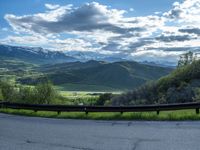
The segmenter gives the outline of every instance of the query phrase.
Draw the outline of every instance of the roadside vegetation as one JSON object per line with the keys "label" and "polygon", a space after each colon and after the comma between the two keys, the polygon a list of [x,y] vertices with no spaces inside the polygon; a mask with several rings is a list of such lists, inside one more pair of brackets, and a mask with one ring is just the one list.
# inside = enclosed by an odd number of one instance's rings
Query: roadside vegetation
{"label": "roadside vegetation", "polygon": [[58,91],[55,87],[51,82],[47,80],[39,83],[34,86],[16,84],[15,81],[5,80],[0,80],[0,100],[5,101],[18,103],[33,104],[52,104],[73,105],[90,105],[88,106],[97,105],[109,105],[111,101],[110,100],[113,95],[114,94],[108,93],[96,93],[78,92]]}
{"label": "roadside vegetation", "polygon": [[144,120],[149,121],[147,120],[156,121],[180,121],[191,120],[195,121],[196,120],[200,120],[200,115],[196,114],[194,110],[189,110],[169,111],[163,111],[158,115],[157,116],[156,112],[146,112],[140,113],[142,112],[128,113],[122,113],[124,114],[118,113],[107,112],[93,113],[88,113],[87,115],[83,112],[63,112],[60,114],[56,113],[58,112],[40,111],[36,112],[29,110],[24,110],[4,109],[0,109],[0,112],[3,113],[19,115],[27,116],[32,117],[44,117],[48,118],[67,119],[82,119],[101,120]]}
{"label": "roadside vegetation", "polygon": [[[47,79],[39,81],[34,85],[24,85],[15,82],[15,79],[11,78],[0,80],[0,100],[5,100],[5,101],[21,103],[34,104],[52,104],[75,105],[87,105],[91,106],[95,105],[102,106],[109,106],[113,105],[116,106],[135,105],[156,104],[179,103],[192,102],[196,102],[200,101],[200,62],[192,52],[188,52],[180,57],[177,68],[173,72],[168,75],[163,77],[156,81],[152,81],[145,84],[129,92],[121,94],[117,93],[102,93],[72,92],[62,91],[56,86],[55,86]],[[1,109],[0,112],[23,115],[31,116],[50,117],[63,118],[86,119],[115,119],[128,120],[132,119],[141,120],[200,120],[200,116],[198,115],[192,110],[175,111],[163,112],[158,116],[155,112],[133,113],[124,113],[123,115],[119,113],[90,113],[87,115],[84,113],[64,112],[59,115],[55,112],[40,111],[36,113],[32,111],[27,110],[23,110]]]}
{"label": "roadside vegetation", "polygon": [[129,105],[150,104],[155,104],[172,103],[176,103],[193,102],[200,101],[200,60],[197,60],[195,56],[192,52],[189,52],[180,57],[180,60],[179,60],[177,69],[167,76],[163,77],[156,81],[149,82],[129,92],[123,94],[119,96],[112,98],[112,105]]}

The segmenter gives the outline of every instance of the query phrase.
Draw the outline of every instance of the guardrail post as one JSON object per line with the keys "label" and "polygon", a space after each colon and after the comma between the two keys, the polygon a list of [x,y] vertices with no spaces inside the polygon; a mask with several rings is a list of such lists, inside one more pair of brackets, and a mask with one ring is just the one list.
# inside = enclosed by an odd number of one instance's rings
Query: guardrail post
{"label": "guardrail post", "polygon": [[157,115],[159,115],[160,111],[158,109],[157,111]]}
{"label": "guardrail post", "polygon": [[196,114],[199,114],[199,108],[196,108]]}
{"label": "guardrail post", "polygon": [[0,107],[1,108],[3,108],[3,104],[4,103],[0,103],[1,104]]}
{"label": "guardrail post", "polygon": [[83,109],[85,110],[85,114],[88,115],[88,112],[86,107]]}

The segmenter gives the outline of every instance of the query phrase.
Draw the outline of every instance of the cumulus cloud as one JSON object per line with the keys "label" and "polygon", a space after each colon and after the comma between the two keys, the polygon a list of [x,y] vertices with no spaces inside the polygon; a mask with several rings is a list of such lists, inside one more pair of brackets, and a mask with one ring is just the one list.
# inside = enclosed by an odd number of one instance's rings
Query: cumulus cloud
{"label": "cumulus cloud", "polygon": [[117,21],[121,18],[124,11],[122,10],[108,9],[107,6],[101,5],[99,3],[93,2],[91,3],[87,3],[82,6],[77,8],[61,7],[53,5],[47,4],[46,3],[46,7],[56,10],[49,11],[44,13],[40,13],[32,15],[18,16],[7,14],[5,18],[11,25],[14,29],[25,31],[33,31],[37,33],[58,33],[65,32],[80,31],[84,31],[89,32],[95,30],[102,30],[119,33],[122,33],[130,31],[130,32],[135,30],[131,28],[124,28],[117,25]]}
{"label": "cumulus cloud", "polygon": [[164,16],[168,17],[172,19],[178,19],[183,17],[184,11],[179,2],[175,2],[173,5],[173,8],[169,11],[165,13],[164,12]]}
{"label": "cumulus cloud", "polygon": [[[157,12],[152,15],[132,17],[126,17],[125,13],[129,13],[135,9],[123,10],[116,9],[98,3],[96,2],[86,3],[78,7],[76,7],[71,4],[64,6],[53,4],[45,4],[46,10],[45,12],[28,15],[19,16],[12,14],[6,14],[4,17],[12,28],[16,34],[0,40],[0,42],[9,43],[13,42],[19,44],[24,42],[33,45],[41,44],[58,50],[101,51],[110,55],[114,55],[118,54],[134,60],[155,59],[161,59],[159,60],[169,59],[175,61],[180,53],[182,53],[188,50],[197,51],[199,50],[200,36],[200,30],[199,26],[200,22],[200,0],[185,0],[182,2],[176,2],[173,4],[171,9],[165,12]],[[61,37],[64,33],[65,38]],[[72,38],[69,36],[71,35],[75,36]]]}
{"label": "cumulus cloud", "polygon": [[165,13],[164,12],[164,16],[169,18],[173,19],[173,20],[183,24],[199,25],[200,21],[200,1],[198,0],[184,0],[182,3],[176,2],[173,4],[173,8],[169,11]]}

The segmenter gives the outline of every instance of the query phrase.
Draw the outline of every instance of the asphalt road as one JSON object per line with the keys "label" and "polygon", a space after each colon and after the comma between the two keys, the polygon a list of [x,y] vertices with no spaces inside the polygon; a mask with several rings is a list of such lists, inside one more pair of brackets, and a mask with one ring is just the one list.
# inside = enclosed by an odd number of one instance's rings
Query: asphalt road
{"label": "asphalt road", "polygon": [[0,150],[200,150],[200,122],[158,122],[136,121],[102,121],[80,120],[72,120],[52,119],[32,117],[34,118],[9,115],[4,114],[0,114]]}

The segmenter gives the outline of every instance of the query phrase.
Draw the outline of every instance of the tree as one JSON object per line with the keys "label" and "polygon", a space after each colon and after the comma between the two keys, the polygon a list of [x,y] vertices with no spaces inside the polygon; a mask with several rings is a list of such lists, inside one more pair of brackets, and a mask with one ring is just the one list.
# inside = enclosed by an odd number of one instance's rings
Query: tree
{"label": "tree", "polygon": [[178,67],[186,66],[187,65],[192,63],[196,58],[196,55],[192,52],[190,51],[186,53],[181,55],[179,60],[178,63]]}
{"label": "tree", "polygon": [[195,90],[195,94],[194,101],[198,101],[199,103],[200,99],[200,88],[198,88]]}
{"label": "tree", "polygon": [[38,103],[36,102],[37,98],[36,95],[36,91],[34,87],[20,86],[19,87],[19,95],[18,93],[19,97],[19,100],[16,102],[25,103]]}
{"label": "tree", "polygon": [[110,101],[113,96],[112,93],[105,93],[100,95],[98,101],[97,99],[96,105],[104,105],[106,101]]}
{"label": "tree", "polygon": [[7,101],[12,102],[17,100],[18,98],[18,92],[15,86],[8,82],[5,82],[1,81],[1,93],[4,101]]}
{"label": "tree", "polygon": [[37,100],[36,100],[38,104],[49,104],[53,102],[53,101],[56,97],[57,93],[53,86],[51,82],[47,81],[49,82],[38,83],[40,84],[36,85],[36,88],[35,86],[36,94],[35,92],[36,96]]}

